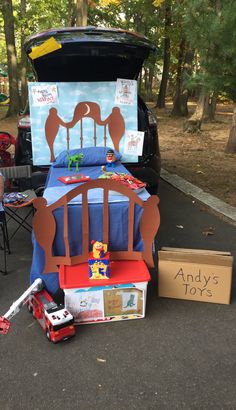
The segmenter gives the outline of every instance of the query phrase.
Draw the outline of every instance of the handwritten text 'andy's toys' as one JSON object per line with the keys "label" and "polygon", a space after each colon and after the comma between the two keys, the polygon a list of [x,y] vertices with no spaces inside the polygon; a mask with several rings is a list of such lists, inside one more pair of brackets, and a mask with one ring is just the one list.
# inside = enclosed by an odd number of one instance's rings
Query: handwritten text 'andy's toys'
{"label": "handwritten text 'andy's toys'", "polygon": [[202,273],[201,269],[199,269],[197,274],[193,274],[185,273],[183,268],[180,268],[176,275],[174,276],[174,280],[175,280],[182,284],[183,288],[184,295],[197,296],[205,296],[209,297],[209,298],[213,296],[214,290],[219,283],[219,276],[212,274],[206,274]]}

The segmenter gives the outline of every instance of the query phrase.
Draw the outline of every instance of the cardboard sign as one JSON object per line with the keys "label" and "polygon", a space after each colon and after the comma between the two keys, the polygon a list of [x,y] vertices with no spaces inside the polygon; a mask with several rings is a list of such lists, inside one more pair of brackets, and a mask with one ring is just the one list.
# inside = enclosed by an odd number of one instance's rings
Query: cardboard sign
{"label": "cardboard sign", "polygon": [[189,249],[163,248],[158,253],[159,260],[158,277],[158,292],[160,297],[165,297],[215,303],[229,304],[230,300],[232,273],[233,258],[229,252],[223,252]]}

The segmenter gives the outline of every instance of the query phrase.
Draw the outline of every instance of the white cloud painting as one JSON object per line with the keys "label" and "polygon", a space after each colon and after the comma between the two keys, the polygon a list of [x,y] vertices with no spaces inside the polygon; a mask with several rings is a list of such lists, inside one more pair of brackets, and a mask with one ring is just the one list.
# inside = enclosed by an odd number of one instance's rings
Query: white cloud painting
{"label": "white cloud painting", "polygon": [[[66,123],[72,121],[75,108],[78,104],[83,102],[96,103],[100,106],[101,120],[104,121],[112,113],[112,109],[118,105],[115,104],[116,82],[66,83],[29,83],[29,97],[31,124],[32,139],[33,161],[34,165],[50,165],[50,151],[47,144],[45,133],[45,123],[48,117],[50,108],[56,108],[59,118]],[[34,106],[32,98],[32,89],[36,86],[41,86],[47,88],[50,84],[57,87],[58,102],[51,104],[43,104],[39,106]],[[125,131],[130,130],[137,130],[137,99],[136,97],[134,105],[119,105],[120,112],[125,122]],[[83,147],[94,146],[94,118],[82,118],[83,126]],[[54,152],[56,157],[62,151],[67,149],[67,140],[66,142],[67,131],[65,127],[60,126],[54,142]],[[70,129],[70,149],[80,148],[80,120],[74,127]],[[104,146],[104,125],[95,124],[97,140],[97,146]],[[120,141],[119,148],[122,157],[122,161],[137,162],[137,156],[130,156],[126,157],[123,153],[125,132]],[[106,125],[107,139],[106,145],[113,148],[113,144],[109,132],[108,128]]]}

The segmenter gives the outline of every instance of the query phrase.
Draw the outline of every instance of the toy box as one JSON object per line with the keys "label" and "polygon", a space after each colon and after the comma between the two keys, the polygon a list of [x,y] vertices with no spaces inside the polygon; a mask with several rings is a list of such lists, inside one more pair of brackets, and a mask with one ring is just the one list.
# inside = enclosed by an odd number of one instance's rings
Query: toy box
{"label": "toy box", "polygon": [[226,304],[230,303],[232,272],[233,258],[229,252],[190,249],[172,248],[163,248],[158,253],[159,260],[158,275],[158,292],[159,296],[164,297],[197,301]]}
{"label": "toy box", "polygon": [[75,319],[75,323],[80,324],[106,322],[121,320],[136,319],[144,318],[146,305],[147,286],[150,276],[148,269],[143,261],[111,261],[111,275],[110,279],[98,280],[90,280],[88,276],[88,263],[72,266],[61,265],[59,272],[60,287],[65,291],[65,306],[73,315]]}

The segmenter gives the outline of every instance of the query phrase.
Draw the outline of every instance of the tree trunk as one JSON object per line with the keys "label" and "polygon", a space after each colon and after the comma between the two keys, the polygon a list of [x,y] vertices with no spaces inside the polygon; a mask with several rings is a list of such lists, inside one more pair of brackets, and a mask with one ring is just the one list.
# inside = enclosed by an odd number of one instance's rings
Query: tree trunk
{"label": "tree trunk", "polygon": [[13,11],[12,0],[2,0],[2,11],[4,23],[4,29],[6,45],[7,53],[8,66],[9,88],[10,103],[8,111],[6,116],[13,116],[18,114],[20,105],[19,104],[18,75],[17,77],[17,60],[15,43],[14,28],[14,22]]}
{"label": "tree trunk", "polygon": [[87,26],[87,22],[88,4],[88,0],[77,0],[76,5],[76,26]]}
{"label": "tree trunk", "polygon": [[26,78],[27,72],[27,65],[28,61],[27,60],[27,56],[24,50],[23,45],[25,40],[26,20],[26,0],[21,0],[21,9],[20,13],[21,21],[23,22],[21,26],[21,69],[20,73],[21,89],[21,108],[24,109],[26,105],[28,97],[27,82],[27,76]]}
{"label": "tree trunk", "polygon": [[136,32],[144,34],[143,31],[144,26],[143,25],[143,13],[139,10],[138,9],[138,13],[134,13],[132,16],[132,17],[134,21],[134,29]]}
{"label": "tree trunk", "polygon": [[185,132],[192,133],[200,132],[204,114],[204,110],[206,99],[206,92],[202,91],[198,100],[196,109],[194,113],[190,118],[185,121],[183,125],[183,129]]}
{"label": "tree trunk", "polygon": [[68,0],[67,17],[67,19],[66,26],[70,27],[71,25],[71,27],[75,26],[75,15],[74,4],[73,0]]}
{"label": "tree trunk", "polygon": [[227,144],[225,148],[225,152],[227,153],[231,153],[235,154],[236,152],[236,102],[234,102],[233,114],[232,119],[232,123],[231,127]]}
{"label": "tree trunk", "polygon": [[143,70],[141,70],[139,74],[138,81],[138,91],[141,95],[142,91],[142,84],[143,74]]}
{"label": "tree trunk", "polygon": [[146,88],[145,92],[146,94],[146,100],[148,101],[152,101],[152,89],[154,73],[154,67],[152,66],[150,67],[149,67],[147,75]]}
{"label": "tree trunk", "polygon": [[171,7],[169,1],[170,0],[166,0],[165,3],[165,31],[164,46],[163,67],[162,77],[156,107],[160,108],[164,108],[165,107],[165,103],[166,93],[169,75],[170,59],[170,42],[169,31],[171,27]]}
{"label": "tree trunk", "polygon": [[183,39],[180,44],[179,49],[178,67],[177,71],[176,88],[176,93],[175,93],[171,115],[176,116],[188,116],[188,106],[187,106],[189,95],[189,91],[185,83],[188,76],[190,76],[192,69],[192,64],[194,56],[194,50],[188,48],[185,51],[185,40]]}
{"label": "tree trunk", "polygon": [[143,68],[144,76],[144,90],[143,95],[144,93],[144,99],[147,100],[146,97],[147,82],[148,80],[148,68],[146,67]]}
{"label": "tree trunk", "polygon": [[176,83],[176,89],[174,98],[173,103],[173,109],[172,107],[171,115],[176,116],[182,116],[182,108],[181,93],[182,85],[183,77],[182,79],[183,64],[185,48],[185,39],[182,39],[179,45],[178,60],[177,68]]}
{"label": "tree trunk", "polygon": [[215,91],[209,95],[209,97],[206,101],[204,113],[204,121],[210,121],[210,122],[215,120],[215,114],[217,102],[218,92]]}
{"label": "tree trunk", "polygon": [[144,80],[145,88],[144,94],[145,96],[145,100],[148,101],[152,101],[152,92],[153,74],[154,69],[152,66],[145,69],[145,82]]}

